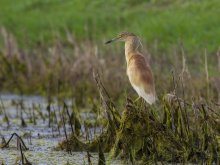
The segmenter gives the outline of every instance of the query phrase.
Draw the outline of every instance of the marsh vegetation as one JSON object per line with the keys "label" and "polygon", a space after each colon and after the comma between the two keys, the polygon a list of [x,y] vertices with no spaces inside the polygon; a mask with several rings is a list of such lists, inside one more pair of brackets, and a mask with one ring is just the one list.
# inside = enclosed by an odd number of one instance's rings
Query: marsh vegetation
{"label": "marsh vegetation", "polygon": [[[33,0],[31,1],[19,1],[16,6],[9,1],[0,2],[0,23],[1,27],[0,50],[0,133],[2,140],[0,146],[0,162],[7,164],[17,163],[24,164],[108,164],[170,164],[175,163],[190,164],[220,164],[220,62],[218,14],[220,4],[217,0],[196,2],[176,1],[123,1],[117,2],[113,0],[104,2],[86,1],[45,1]],[[130,85],[126,75],[126,66],[123,48],[120,44],[106,47],[103,42],[124,29],[135,33],[141,37],[143,42],[142,51],[149,60],[154,74],[156,90],[159,98],[158,102],[151,107],[142,100],[135,102],[137,95]],[[134,20],[133,24],[128,23],[130,19]],[[56,8],[63,9],[61,13]],[[111,7],[115,2],[117,6]],[[80,15],[84,10],[88,11]],[[46,14],[45,19],[41,19]]]}

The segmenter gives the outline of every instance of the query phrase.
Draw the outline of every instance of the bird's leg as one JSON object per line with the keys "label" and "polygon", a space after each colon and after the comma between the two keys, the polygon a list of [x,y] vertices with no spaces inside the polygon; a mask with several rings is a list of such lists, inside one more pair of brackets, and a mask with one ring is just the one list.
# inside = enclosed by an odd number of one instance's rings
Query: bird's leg
{"label": "bird's leg", "polygon": [[134,103],[138,101],[141,97],[139,95],[137,99],[135,99]]}

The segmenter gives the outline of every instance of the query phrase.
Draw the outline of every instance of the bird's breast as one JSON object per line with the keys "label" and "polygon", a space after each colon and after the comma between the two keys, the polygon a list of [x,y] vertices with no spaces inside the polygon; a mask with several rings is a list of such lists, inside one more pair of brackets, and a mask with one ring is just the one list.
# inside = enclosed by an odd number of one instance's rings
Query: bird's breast
{"label": "bird's breast", "polygon": [[146,92],[150,92],[154,91],[154,83],[152,74],[150,66],[148,65],[143,56],[137,55],[136,55],[132,57],[127,64],[127,73],[130,83],[136,86],[141,86]]}

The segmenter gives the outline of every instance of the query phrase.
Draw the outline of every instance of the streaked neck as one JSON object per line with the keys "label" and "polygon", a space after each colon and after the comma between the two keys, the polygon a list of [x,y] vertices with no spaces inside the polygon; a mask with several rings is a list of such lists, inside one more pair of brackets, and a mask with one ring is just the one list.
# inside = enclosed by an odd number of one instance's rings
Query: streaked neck
{"label": "streaked neck", "polygon": [[138,52],[138,48],[140,44],[140,42],[138,38],[136,37],[132,37],[128,39],[125,41],[125,55],[127,63],[128,63],[129,60],[133,54],[137,54]]}

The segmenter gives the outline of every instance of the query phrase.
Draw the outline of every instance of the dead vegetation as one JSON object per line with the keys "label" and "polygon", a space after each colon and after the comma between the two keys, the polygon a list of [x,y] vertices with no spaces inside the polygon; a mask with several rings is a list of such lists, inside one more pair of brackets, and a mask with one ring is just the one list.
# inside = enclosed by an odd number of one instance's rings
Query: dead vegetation
{"label": "dead vegetation", "polygon": [[[11,141],[14,136],[17,138],[17,150],[21,151],[20,152],[20,156],[17,158],[16,163],[17,164],[28,165],[32,165],[32,162],[31,164],[29,160],[28,160],[23,152],[24,151],[28,150],[28,149],[25,144],[21,137],[16,133],[13,133],[7,142],[5,140],[3,136],[2,140],[2,144],[0,146],[1,149],[8,148]],[[3,165],[3,162],[2,163]]]}
{"label": "dead vegetation", "polygon": [[[82,46],[74,39],[74,35],[67,31],[67,41],[63,41],[58,37],[55,38],[54,43],[51,47],[47,49],[40,44],[32,51],[25,51],[19,49],[14,38],[4,29],[2,29],[5,47],[0,51],[0,89],[3,91],[7,89],[17,92],[21,95],[34,92],[46,95],[48,99],[47,114],[42,114],[40,105],[33,105],[31,110],[27,113],[31,121],[36,124],[36,118],[42,118],[45,122],[48,118],[48,127],[58,130],[60,136],[62,128],[66,139],[57,146],[57,150],[65,150],[71,154],[74,151],[86,151],[88,155],[88,162],[90,162],[90,152],[99,152],[99,165],[104,164],[105,160],[103,152],[109,152],[111,158],[119,158],[134,164],[149,164],[161,162],[162,164],[171,163],[211,163],[220,164],[220,117],[219,110],[220,88],[219,77],[211,77],[209,72],[208,59],[206,53],[202,61],[202,68],[203,72],[197,76],[192,72],[187,64],[187,60],[183,48],[180,53],[176,52],[174,58],[169,61],[169,57],[165,55],[154,60],[155,80],[159,93],[160,102],[153,106],[148,106],[143,102],[133,103],[132,99],[132,91],[126,88],[128,84],[121,58],[114,56],[115,50],[110,50],[111,54],[105,54],[103,50],[99,50],[97,45],[86,40]],[[96,121],[82,120],[79,116],[82,107],[87,107],[96,117]],[[58,113],[55,110],[52,105],[52,96],[56,96],[60,107]],[[4,116],[5,123],[10,127],[10,121],[2,105],[0,111]],[[72,106],[68,106],[65,102],[65,97],[71,97],[73,101]],[[26,123],[22,118],[22,103],[17,103],[21,110],[21,125],[25,127]],[[101,133],[91,132],[91,128],[97,127],[102,130]],[[172,70],[172,76],[165,71]],[[172,94],[164,94],[168,91],[172,91]],[[216,58],[220,59],[219,51]],[[97,72],[99,72],[102,78],[101,80]],[[94,75],[90,74],[93,69]],[[169,67],[172,63],[173,67]],[[94,138],[91,134],[95,134]],[[67,127],[70,127],[69,132]]]}
{"label": "dead vegetation", "polygon": [[80,137],[73,134],[66,140],[59,144],[58,148],[74,151],[81,151],[98,152],[100,145],[104,152],[110,152],[111,158],[119,157],[134,164],[165,163],[205,163],[219,163],[220,154],[220,122],[219,105],[211,105],[193,101],[193,100],[189,103],[172,94],[168,94],[163,97],[163,101],[157,105],[153,107],[148,106],[144,103],[135,104],[128,98],[125,108],[120,116],[97,75],[95,77],[106,115],[107,123],[103,132],[90,141],[83,141]]}
{"label": "dead vegetation", "polygon": [[[2,92],[8,89],[21,95],[25,93],[38,94],[50,97],[58,94],[62,97],[74,97],[77,104],[85,105],[88,99],[82,96],[94,97],[98,98],[98,93],[92,75],[92,70],[98,70],[113,100],[120,100],[127,92],[130,96],[133,93],[128,82],[125,69],[124,54],[119,51],[118,47],[109,48],[87,40],[78,42],[75,38],[74,34],[66,30],[67,39],[61,39],[57,33],[51,45],[47,46],[42,43],[30,50],[19,47],[13,35],[4,28],[1,28],[1,37],[3,44],[0,50],[0,88]],[[210,73],[209,68],[210,64],[210,59],[197,57],[193,58],[189,58],[182,46],[173,49],[171,53],[158,52],[157,48],[152,50],[152,56],[148,55],[154,72],[157,93],[161,94],[173,90],[172,76],[176,77],[179,81],[179,88],[175,91],[184,99],[191,95],[205,98],[209,100],[218,100],[219,97],[217,92],[219,88],[219,78],[211,75],[217,75],[217,73]],[[219,69],[216,65],[215,72]],[[219,60],[219,52],[217,58]],[[145,49],[144,44],[143,45],[143,49]]]}

